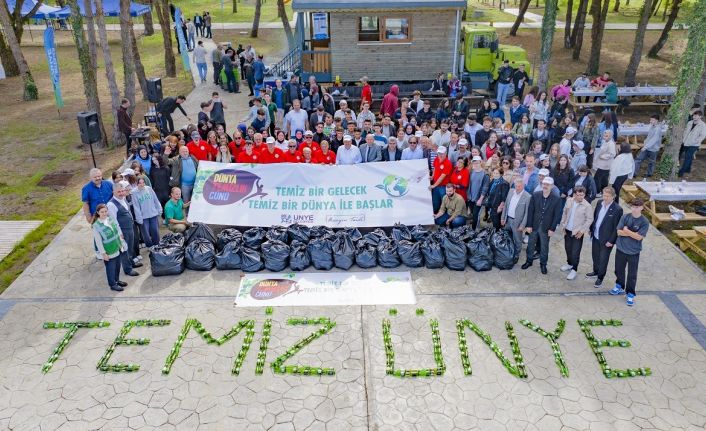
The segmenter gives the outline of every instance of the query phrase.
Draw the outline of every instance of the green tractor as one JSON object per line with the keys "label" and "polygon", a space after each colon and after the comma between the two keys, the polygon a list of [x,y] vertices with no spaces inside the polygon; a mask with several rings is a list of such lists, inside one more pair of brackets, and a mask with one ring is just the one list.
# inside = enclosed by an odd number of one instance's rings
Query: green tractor
{"label": "green tractor", "polygon": [[[463,51],[461,64],[463,64],[462,81],[470,84],[473,90],[486,90],[495,89],[495,82],[498,76],[498,71],[505,59],[509,60],[510,66],[516,69],[521,64],[525,64],[525,70],[530,77],[530,83],[533,77],[532,69],[527,57],[526,49],[516,46],[499,44],[496,28],[486,25],[470,24],[463,27],[462,42]],[[512,92],[507,95],[512,97]]]}

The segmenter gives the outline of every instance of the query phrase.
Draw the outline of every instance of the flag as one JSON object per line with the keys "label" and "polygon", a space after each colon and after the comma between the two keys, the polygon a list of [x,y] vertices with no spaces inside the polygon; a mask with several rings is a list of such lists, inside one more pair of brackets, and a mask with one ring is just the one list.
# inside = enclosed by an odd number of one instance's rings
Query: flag
{"label": "flag", "polygon": [[61,109],[64,105],[61,91],[60,82],[60,75],[54,39],[54,31],[53,27],[49,26],[45,29],[44,36],[44,45],[47,57],[47,59],[55,97],[55,101],[57,108]]}
{"label": "flag", "polygon": [[188,54],[188,50],[185,39],[184,34],[182,30],[181,24],[183,20],[182,13],[180,8],[175,8],[175,18],[177,38],[181,53],[183,63],[185,71],[190,71],[190,62]]}

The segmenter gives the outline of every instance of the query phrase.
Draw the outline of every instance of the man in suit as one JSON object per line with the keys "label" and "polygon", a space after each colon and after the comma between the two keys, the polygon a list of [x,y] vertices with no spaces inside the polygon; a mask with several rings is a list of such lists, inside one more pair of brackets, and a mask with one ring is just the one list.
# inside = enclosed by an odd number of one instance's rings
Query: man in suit
{"label": "man in suit", "polygon": [[311,114],[309,118],[309,124],[313,126],[319,123],[324,123],[326,114],[324,111],[324,107],[322,105],[318,105],[320,106],[316,107],[316,111]]}
{"label": "man in suit", "polygon": [[551,191],[555,183],[551,177],[545,177],[542,182],[542,190],[533,194],[528,208],[527,219],[527,226],[524,230],[530,235],[527,250],[527,261],[522,265],[522,269],[528,269],[532,264],[537,242],[540,244],[540,268],[542,274],[547,274],[547,268],[549,249],[549,242],[551,237],[554,233],[561,219],[561,199]]}
{"label": "man in suit", "polygon": [[613,188],[609,186],[603,189],[602,202],[597,205],[594,211],[594,217],[593,222],[590,227],[590,231],[592,240],[592,251],[593,271],[586,275],[587,278],[596,278],[594,285],[595,288],[600,288],[606,273],[611,253],[617,240],[617,227],[623,214],[623,209],[615,200],[616,194]]}
{"label": "man in suit", "polygon": [[362,163],[377,162],[382,161],[382,152],[380,147],[375,143],[375,139],[373,134],[368,134],[365,138],[365,145],[360,146],[360,151],[362,158]]}
{"label": "man in suit", "polygon": [[397,146],[397,139],[394,137],[390,137],[388,140],[388,144],[382,151],[382,161],[397,161],[401,160],[402,155],[402,151]]}
{"label": "man in suit", "polygon": [[519,260],[523,239],[523,235],[527,222],[527,214],[530,201],[532,196],[524,189],[524,183],[521,175],[514,178],[514,189],[511,188],[507,196],[501,217],[501,225],[512,233],[515,249],[515,261]]}

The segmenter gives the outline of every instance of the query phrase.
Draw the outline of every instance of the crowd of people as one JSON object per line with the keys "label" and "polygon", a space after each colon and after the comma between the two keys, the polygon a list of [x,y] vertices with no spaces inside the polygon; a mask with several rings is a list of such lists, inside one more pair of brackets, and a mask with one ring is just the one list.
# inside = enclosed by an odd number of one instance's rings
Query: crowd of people
{"label": "crowd of people", "polygon": [[[628,203],[632,210],[625,214],[618,202],[622,185],[641,172],[643,162],[648,162],[644,176],[652,178],[664,131],[658,115],[651,115],[648,136],[635,159],[628,141],[617,139],[618,117],[614,110],[574,112],[566,101],[572,89],[593,86],[606,88],[606,97],[610,99],[615,84],[607,72],[591,82],[585,75],[565,81],[546,92],[525,84],[524,71],[518,70],[507,76],[522,83],[507,105],[500,100],[487,98],[476,112],[472,112],[461,91],[434,106],[417,91],[408,98],[400,96],[397,84],[384,95],[379,112],[371,111],[374,96],[366,78],[362,79],[360,110],[356,113],[344,98],[333,100],[337,95],[318,84],[312,75],[303,85],[295,75],[286,83],[276,79],[273,87],[264,87],[261,71],[251,87],[260,93],[251,99],[248,115],[228,131],[225,119],[226,106],[217,91],[201,105],[197,123],[175,131],[169,114],[181,106],[186,97],[166,98],[160,105],[164,138],[136,149],[135,160],[128,172],[114,172],[112,193],[102,192],[96,202],[107,204],[108,218],[120,229],[104,228],[102,208],[89,202],[85,207],[86,219],[94,224],[97,251],[106,263],[115,259],[115,248],[101,248],[100,242],[117,235],[124,239],[120,254],[125,274],[131,275],[139,261],[138,235],[148,247],[160,239],[156,223],[161,215],[167,228],[181,233],[190,226],[186,219],[199,161],[250,163],[299,163],[341,165],[421,159],[427,163],[431,180],[429,185],[436,225],[454,227],[470,224],[474,230],[487,223],[498,229],[510,229],[515,243],[515,262],[519,260],[523,243],[528,243],[523,269],[528,269],[539,258],[541,273],[547,274],[549,240],[558,231],[563,234],[567,262],[561,267],[570,281],[577,277],[581,249],[586,236],[591,238],[593,269],[586,277],[595,278],[594,287],[602,288],[612,248],[616,249],[614,294],[627,293],[627,304],[633,306],[641,241],[647,233],[648,221],[641,213],[644,203],[638,199]],[[706,136],[706,125],[699,107],[691,111],[685,136],[680,175],[689,172],[695,149]],[[84,189],[84,198],[104,186],[94,178]],[[217,50],[223,68],[233,53],[219,46]],[[130,197],[131,219],[120,208],[125,197]],[[245,63],[255,58],[254,50],[248,46]],[[110,287],[119,291],[120,282],[115,281]],[[439,83],[438,87],[451,92],[451,87]],[[109,269],[115,274],[115,262]]]}

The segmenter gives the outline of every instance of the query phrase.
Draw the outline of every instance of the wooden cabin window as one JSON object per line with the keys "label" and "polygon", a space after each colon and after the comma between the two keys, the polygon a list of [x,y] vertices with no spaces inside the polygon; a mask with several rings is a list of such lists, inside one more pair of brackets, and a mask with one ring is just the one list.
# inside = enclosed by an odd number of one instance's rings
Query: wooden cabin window
{"label": "wooden cabin window", "polygon": [[367,16],[360,16],[358,22],[358,42],[387,42],[392,43],[407,42],[411,41],[411,17],[389,17]]}

